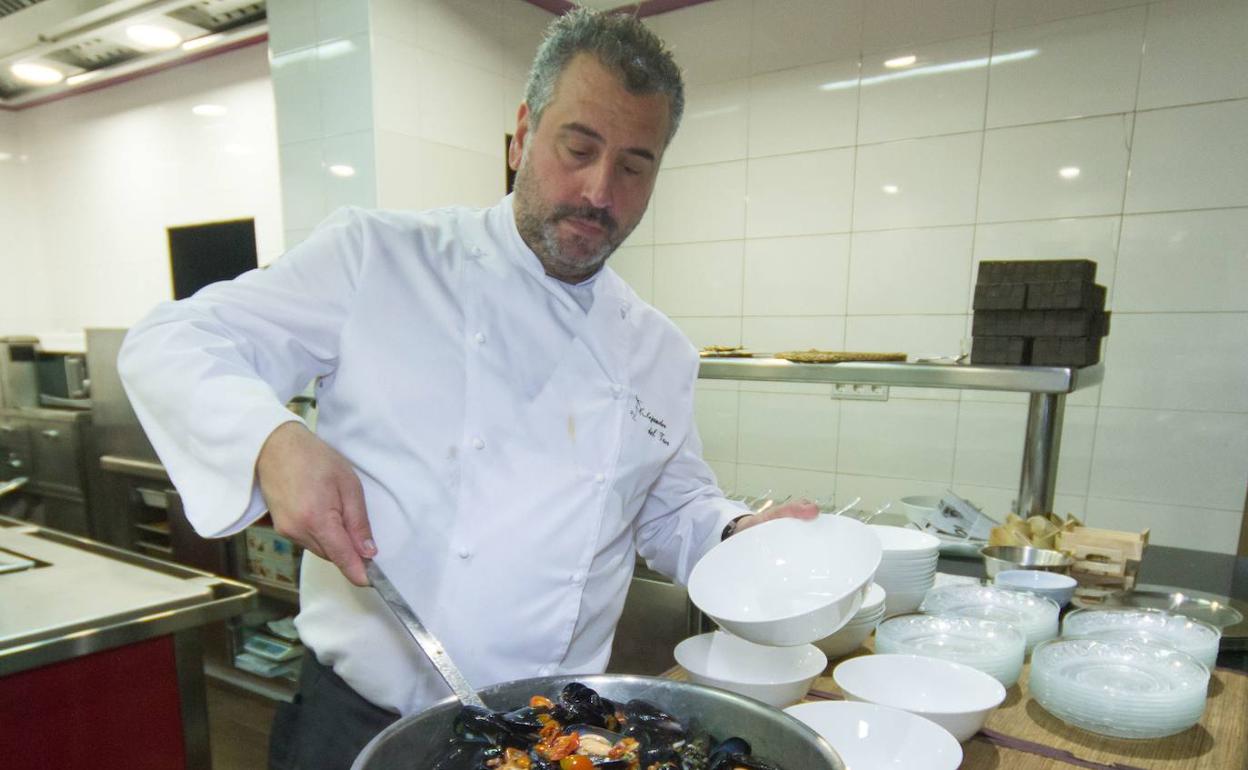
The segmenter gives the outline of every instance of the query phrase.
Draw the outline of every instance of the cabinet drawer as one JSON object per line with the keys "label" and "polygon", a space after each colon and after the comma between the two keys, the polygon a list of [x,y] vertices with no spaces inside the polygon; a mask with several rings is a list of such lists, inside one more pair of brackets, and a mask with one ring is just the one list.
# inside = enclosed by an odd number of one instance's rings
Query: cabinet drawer
{"label": "cabinet drawer", "polygon": [[29,420],[29,433],[32,450],[33,468],[32,482],[50,489],[81,495],[84,491],[83,470],[81,462],[80,435],[75,424],[61,421]]}
{"label": "cabinet drawer", "polygon": [[23,421],[10,418],[0,417],[0,480],[6,480],[21,476],[29,476],[32,471],[32,460],[30,438],[28,425]]}

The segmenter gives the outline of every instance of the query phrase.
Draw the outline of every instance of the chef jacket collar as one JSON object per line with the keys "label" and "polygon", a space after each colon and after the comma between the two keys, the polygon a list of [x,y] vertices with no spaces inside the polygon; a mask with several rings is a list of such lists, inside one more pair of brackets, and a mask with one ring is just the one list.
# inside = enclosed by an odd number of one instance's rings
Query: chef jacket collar
{"label": "chef jacket collar", "polygon": [[[504,248],[505,256],[529,274],[570,309],[585,315],[585,309],[576,301],[568,290],[568,285],[546,274],[538,256],[531,249],[520,234],[516,225],[514,206],[514,193],[509,193],[491,212],[491,228],[496,236],[500,236],[500,241],[511,248]],[[579,287],[593,287],[595,305],[607,284],[597,280],[603,274],[601,270],[574,286]]]}

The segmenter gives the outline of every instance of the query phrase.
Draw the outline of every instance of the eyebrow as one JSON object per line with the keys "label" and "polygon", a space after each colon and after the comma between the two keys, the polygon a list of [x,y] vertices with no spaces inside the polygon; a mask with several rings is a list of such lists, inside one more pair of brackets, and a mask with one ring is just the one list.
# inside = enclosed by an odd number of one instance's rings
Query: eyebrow
{"label": "eyebrow", "polygon": [[[577,122],[570,122],[562,125],[561,128],[565,131],[572,131],[589,137],[600,142],[605,142],[605,138],[599,133],[588,126]],[[656,160],[655,156],[650,150],[639,147],[628,148],[624,151],[653,162]]]}

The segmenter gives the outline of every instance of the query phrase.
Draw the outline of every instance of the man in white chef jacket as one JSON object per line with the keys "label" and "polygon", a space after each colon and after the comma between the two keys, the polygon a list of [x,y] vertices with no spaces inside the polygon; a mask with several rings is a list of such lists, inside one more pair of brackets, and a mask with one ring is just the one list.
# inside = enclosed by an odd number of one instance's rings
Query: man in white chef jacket
{"label": "man in white chef jacket", "polygon": [[[200,534],[214,538],[236,534],[268,510],[280,532],[305,546],[297,627],[307,648],[299,702],[278,712],[270,760],[273,767],[346,767],[365,742],[399,715],[417,712],[450,692],[365,579],[364,559],[375,558],[475,687],[520,678],[604,670],[638,551],[656,569],[683,583],[697,559],[729,532],[759,521],[724,499],[702,457],[692,409],[699,356],[672,323],[638,297],[604,262],[641,219],[684,104],[680,72],[660,41],[633,18],[578,10],[553,23],[534,63],[508,159],[517,172],[515,193],[488,209],[446,208],[421,213],[343,209],[270,267],[204,289],[188,300],[162,304],[130,331],[118,362],[130,398]],[[315,378],[319,411],[316,435],[283,405]],[[814,516],[814,506],[798,504],[767,515]]]}

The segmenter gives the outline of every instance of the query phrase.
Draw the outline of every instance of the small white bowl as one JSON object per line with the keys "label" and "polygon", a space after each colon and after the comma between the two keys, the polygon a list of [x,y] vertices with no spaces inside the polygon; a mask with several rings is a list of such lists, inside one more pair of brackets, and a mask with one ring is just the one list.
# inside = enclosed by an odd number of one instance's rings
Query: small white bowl
{"label": "small white bowl", "polygon": [[930,721],[901,710],[864,702],[836,702],[826,701],[792,706],[784,711],[818,732],[834,748],[848,768],[867,770],[893,768],[908,770],[955,770],[962,762],[963,752],[959,742],[946,730]]}
{"label": "small white bowl", "polygon": [[878,654],[848,659],[834,669],[834,681],[848,698],[901,709],[931,720],[948,730],[960,742],[967,740],[981,728],[989,715],[1006,697],[1005,687],[992,676],[971,667],[941,659],[911,655]]}
{"label": "small white bowl", "polygon": [[922,528],[928,523],[928,514],[938,512],[941,498],[936,496],[908,496],[900,499],[901,504],[909,520]]}
{"label": "small white bowl", "polygon": [[755,644],[720,631],[686,638],[676,646],[674,654],[677,661],[695,683],[717,687],[757,699],[775,707],[782,707],[800,701],[809,690],[815,678],[826,668],[828,658],[817,648],[810,644],[797,647],[774,647]]}
{"label": "small white bowl", "polygon": [[713,547],[693,568],[688,585],[689,597],[698,608],[726,630],[751,642],[778,646],[803,645],[830,635],[851,620],[861,607],[881,558],[880,542],[863,523],[846,517],[820,516],[812,520],[777,519],[745,530]]}
{"label": "small white bowl", "polygon": [[996,585],[1005,589],[1028,591],[1050,599],[1063,607],[1069,603],[1073,596],[1077,583],[1075,579],[1067,575],[1036,570],[1007,570],[998,573],[994,579]]}
{"label": "small white bowl", "polygon": [[885,525],[869,525],[872,531],[880,540],[886,560],[897,558],[935,558],[938,554],[940,540],[929,534],[912,529]]}

